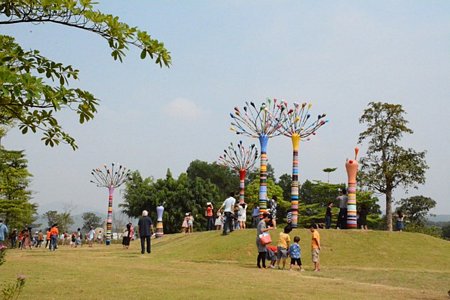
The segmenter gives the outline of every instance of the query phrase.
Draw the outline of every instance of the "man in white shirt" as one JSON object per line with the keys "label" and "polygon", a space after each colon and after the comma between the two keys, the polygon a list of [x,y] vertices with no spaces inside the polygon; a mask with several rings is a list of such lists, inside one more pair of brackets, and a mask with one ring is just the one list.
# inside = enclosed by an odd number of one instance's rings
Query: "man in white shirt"
{"label": "man in white shirt", "polygon": [[225,217],[223,228],[223,235],[228,235],[227,231],[231,232],[233,231],[233,227],[232,222],[233,218],[234,206],[236,202],[236,200],[234,197],[234,192],[230,192],[229,196],[223,203],[219,210],[223,209]]}

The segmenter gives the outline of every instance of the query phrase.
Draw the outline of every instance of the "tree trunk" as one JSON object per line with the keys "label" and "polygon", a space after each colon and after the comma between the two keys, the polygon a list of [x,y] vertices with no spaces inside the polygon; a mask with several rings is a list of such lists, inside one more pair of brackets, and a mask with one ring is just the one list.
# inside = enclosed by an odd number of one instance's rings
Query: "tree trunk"
{"label": "tree trunk", "polygon": [[393,231],[392,216],[392,190],[387,190],[386,193],[386,219],[387,231]]}

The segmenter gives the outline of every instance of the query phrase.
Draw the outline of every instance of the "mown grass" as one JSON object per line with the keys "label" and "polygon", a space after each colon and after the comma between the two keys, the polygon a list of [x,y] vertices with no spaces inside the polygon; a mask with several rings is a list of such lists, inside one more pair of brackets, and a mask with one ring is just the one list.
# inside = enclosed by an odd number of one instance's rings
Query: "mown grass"
{"label": "mown grass", "polygon": [[[321,230],[322,246],[321,258],[322,272],[313,273],[310,258],[310,234],[308,230],[295,229],[290,236],[301,236],[302,259],[307,272],[256,269],[256,230],[248,229],[234,232],[227,236],[221,236],[219,232],[204,232],[187,235],[182,234],[166,235],[162,239],[152,240],[152,255],[140,255],[139,241],[133,241],[130,249],[125,250],[119,245],[72,248],[64,245],[54,252],[43,249],[34,249],[30,251],[8,250],[5,264],[0,267],[1,284],[12,282],[18,273],[28,276],[21,298],[28,299],[154,299],[258,299],[262,297],[270,299],[345,299],[448,299],[447,292],[450,288],[450,242],[419,234],[394,232]],[[272,237],[275,241],[278,232],[272,232]]]}

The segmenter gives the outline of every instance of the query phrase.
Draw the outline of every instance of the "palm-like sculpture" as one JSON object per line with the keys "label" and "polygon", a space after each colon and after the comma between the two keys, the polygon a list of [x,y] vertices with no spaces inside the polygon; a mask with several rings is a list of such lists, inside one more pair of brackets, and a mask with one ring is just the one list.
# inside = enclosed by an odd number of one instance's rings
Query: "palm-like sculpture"
{"label": "palm-like sculpture", "polygon": [[107,216],[106,239],[106,245],[110,245],[111,241],[112,229],[112,222],[113,194],[115,189],[127,181],[128,181],[131,175],[129,170],[121,165],[115,170],[115,165],[113,162],[110,169],[105,164],[103,169],[98,168],[92,170],[91,174],[92,174],[95,179],[90,181],[95,184],[99,187],[104,187],[108,188],[109,193],[108,212]]}
{"label": "palm-like sculpture", "polygon": [[297,228],[298,218],[299,188],[299,167],[298,169],[299,160],[298,155],[300,140],[309,140],[311,135],[315,135],[317,130],[322,126],[328,122],[323,119],[326,115],[324,114],[320,115],[308,125],[307,123],[310,119],[310,115],[309,111],[312,105],[312,104],[303,103],[303,104],[294,103],[294,107],[288,110],[286,102],[283,102],[283,106],[287,108],[284,111],[286,117],[280,130],[284,135],[291,138],[293,147],[293,165],[292,172],[291,195],[292,226]]}
{"label": "palm-like sculpture", "polygon": [[245,192],[245,181],[247,170],[252,169],[258,157],[258,150],[253,143],[247,150],[243,145],[241,140],[237,145],[237,150],[231,142],[229,147],[228,145],[228,151],[226,148],[223,155],[219,157],[219,163],[224,166],[233,170],[239,173],[240,181],[240,187],[239,202],[244,204]]}
{"label": "palm-like sculpture", "polygon": [[259,139],[261,152],[260,159],[260,179],[259,198],[260,214],[264,213],[267,209],[267,147],[269,138],[282,134],[279,130],[285,116],[283,113],[285,107],[275,99],[268,99],[258,107],[252,102],[246,102],[242,112],[238,107],[234,107],[234,112],[230,114],[233,120],[231,130],[235,131],[236,133]]}

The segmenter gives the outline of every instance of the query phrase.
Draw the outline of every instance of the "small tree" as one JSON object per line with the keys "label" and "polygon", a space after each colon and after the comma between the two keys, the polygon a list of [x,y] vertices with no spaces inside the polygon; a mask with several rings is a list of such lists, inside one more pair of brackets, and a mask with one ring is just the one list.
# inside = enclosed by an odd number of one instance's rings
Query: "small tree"
{"label": "small tree", "polygon": [[85,232],[89,231],[91,227],[95,229],[96,228],[101,226],[102,224],[102,219],[94,213],[92,212],[86,212],[82,214],[83,223],[83,227],[82,228]]}
{"label": "small tree", "polygon": [[329,179],[330,173],[335,171],[338,169],[336,168],[327,168],[323,169],[324,170],[322,171],[327,173],[327,183],[329,183]]}
{"label": "small tree", "polygon": [[436,201],[428,197],[420,196],[414,196],[408,198],[402,199],[397,203],[400,205],[397,210],[401,210],[403,213],[408,218],[410,222],[415,224],[417,226],[423,227],[426,223],[426,217],[429,211],[436,206]]}
{"label": "small tree", "polygon": [[411,187],[416,188],[418,184],[423,184],[425,181],[425,172],[428,167],[425,160],[425,152],[417,152],[410,148],[405,149],[398,145],[404,133],[412,134],[414,132],[406,126],[408,122],[404,117],[405,112],[401,105],[377,102],[370,102],[360,119],[359,122],[367,125],[367,129],[359,134],[359,144],[368,139],[368,147],[366,156],[361,158],[361,169],[359,173],[361,184],[380,193],[385,194],[386,202],[387,230],[392,231],[392,213],[393,191],[396,187],[401,186],[407,189]]}

